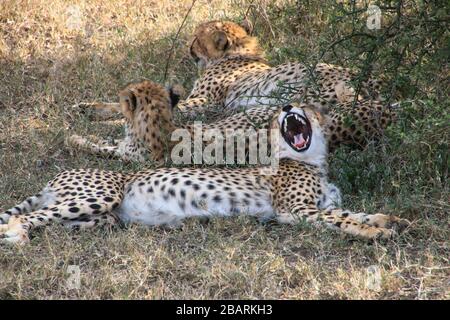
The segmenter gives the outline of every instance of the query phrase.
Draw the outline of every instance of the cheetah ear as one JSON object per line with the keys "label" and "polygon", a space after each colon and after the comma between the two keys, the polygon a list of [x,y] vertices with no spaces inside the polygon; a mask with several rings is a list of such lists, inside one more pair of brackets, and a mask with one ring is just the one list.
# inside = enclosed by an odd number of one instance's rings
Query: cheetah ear
{"label": "cheetah ear", "polygon": [[320,125],[324,125],[327,120],[328,116],[328,112],[329,110],[328,108],[324,106],[312,105],[313,106],[309,106],[309,108],[316,116],[318,120]]}
{"label": "cheetah ear", "polygon": [[287,105],[283,107],[282,110],[284,112],[288,112],[294,107],[291,105]]}
{"label": "cheetah ear", "polygon": [[230,45],[231,45],[226,33],[222,31],[215,31],[212,36],[215,47],[217,50],[224,51],[230,47]]}
{"label": "cheetah ear", "polygon": [[130,90],[125,90],[121,92],[120,97],[120,106],[121,104],[123,114],[128,117],[132,116],[137,107],[137,99],[134,93]]}
{"label": "cheetah ear", "polygon": [[316,111],[318,113],[323,117],[327,116],[330,110],[329,109],[328,105],[315,105],[314,108]]}
{"label": "cheetah ear", "polygon": [[241,27],[245,30],[248,35],[252,35],[254,28],[252,22],[246,17],[240,24]]}
{"label": "cheetah ear", "polygon": [[318,119],[318,121],[320,125],[324,125],[326,120],[326,115],[319,110],[315,110],[317,111],[315,113]]}

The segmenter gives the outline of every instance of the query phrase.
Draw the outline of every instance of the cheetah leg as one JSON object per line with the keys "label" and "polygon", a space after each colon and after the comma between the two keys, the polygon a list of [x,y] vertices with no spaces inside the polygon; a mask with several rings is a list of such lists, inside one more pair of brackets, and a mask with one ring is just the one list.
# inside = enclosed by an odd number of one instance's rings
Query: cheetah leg
{"label": "cheetah leg", "polygon": [[103,225],[108,225],[112,226],[118,224],[118,218],[117,218],[113,215],[107,214],[105,214],[100,217],[90,217],[80,218],[79,220],[71,221],[63,221],[63,225],[68,228],[72,230],[83,230],[92,228],[96,226]]}
{"label": "cheetah leg", "polygon": [[331,229],[338,230],[346,234],[347,234],[366,239],[390,239],[397,235],[396,230],[380,226],[371,225],[360,221],[360,217],[354,214],[350,215],[350,211],[344,211],[341,209],[321,210],[314,206],[302,207],[294,205],[290,210],[278,214],[277,219],[280,223],[294,223],[302,218],[306,218],[306,221],[313,223],[320,223]]}
{"label": "cheetah leg", "polygon": [[28,213],[33,211],[36,210],[42,206],[43,202],[43,197],[42,193],[39,193],[35,195],[28,198],[21,203],[10,209],[2,213],[0,213],[0,224],[7,224],[11,216],[13,216]]}
{"label": "cheetah leg", "polygon": [[392,215],[388,215],[380,213],[372,214],[363,213],[363,212],[356,213],[346,210],[340,210],[336,209],[335,212],[339,217],[352,219],[364,224],[372,226],[384,228],[391,229],[401,232],[411,224],[408,220],[397,217]]}
{"label": "cheetah leg", "polygon": [[27,243],[29,240],[29,232],[34,228],[48,225],[53,222],[66,223],[75,222],[79,222],[79,225],[85,228],[92,227],[110,220],[109,218],[104,218],[105,215],[111,215],[112,210],[119,202],[103,202],[99,199],[96,203],[78,200],[79,201],[68,201],[57,205],[49,206],[48,208],[35,211],[24,215],[14,216],[9,219],[8,224],[0,225],[0,237],[2,242],[19,244],[20,245]]}
{"label": "cheetah leg", "polygon": [[208,100],[206,97],[198,97],[196,98],[189,98],[183,101],[180,101],[177,105],[177,107],[181,113],[185,116],[189,118],[194,118],[198,115],[206,112],[207,108],[208,108],[207,104]]}
{"label": "cheetah leg", "polygon": [[365,146],[368,140],[380,137],[389,124],[394,121],[396,116],[394,110],[389,107],[385,107],[379,104],[374,105],[370,110],[367,106],[362,106],[357,104],[353,107],[342,107],[338,109],[330,111],[327,127],[329,134],[329,143],[330,151],[332,151],[342,144]]}
{"label": "cheetah leg", "polygon": [[[122,143],[123,139],[114,139],[113,143],[111,145],[110,141],[101,138],[95,135],[88,135],[84,137],[82,137],[78,135],[73,135],[67,139],[70,140],[71,140],[72,137],[78,137],[83,139],[87,141],[94,142],[97,144],[107,146],[116,146]],[[76,141],[72,141],[75,143],[76,143]],[[76,139],[74,138],[74,140],[78,140]]]}
{"label": "cheetah leg", "polygon": [[118,113],[122,113],[122,111],[121,107],[119,103],[108,103],[98,102],[94,102],[92,103],[80,103],[73,106],[74,108],[78,108],[82,110],[82,112],[84,112],[89,109],[90,109],[95,112],[94,113],[94,118],[97,120],[108,120]]}
{"label": "cheetah leg", "polygon": [[98,123],[107,126],[117,126],[123,127],[125,124],[125,119],[109,119],[105,120],[98,120]]}
{"label": "cheetah leg", "polygon": [[[66,139],[66,145],[83,150],[91,154],[114,158],[118,158],[124,161],[132,161],[143,162],[146,160],[146,156],[149,153],[147,149],[137,146],[137,144],[128,139],[116,140],[114,145],[110,145],[106,140],[100,139],[94,136],[90,136],[90,139],[77,135],[73,135]],[[93,140],[97,140],[97,142],[91,141]]]}
{"label": "cheetah leg", "polygon": [[[109,145],[106,140],[101,139],[96,137],[91,137],[90,139],[77,135],[72,135],[66,139],[66,145],[72,147],[81,149],[90,153],[100,155],[112,157],[117,157],[121,158],[125,155],[121,151],[118,145]],[[120,144],[122,140],[118,140],[118,144]],[[91,141],[93,140],[98,140],[95,142]]]}

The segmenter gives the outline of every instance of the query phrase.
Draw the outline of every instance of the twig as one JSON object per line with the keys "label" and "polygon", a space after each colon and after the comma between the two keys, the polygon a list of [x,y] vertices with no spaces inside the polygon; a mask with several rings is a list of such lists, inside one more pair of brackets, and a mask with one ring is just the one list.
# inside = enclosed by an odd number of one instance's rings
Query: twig
{"label": "twig", "polygon": [[265,5],[261,6],[259,6],[260,10],[259,11],[260,16],[264,19],[267,24],[269,28],[270,33],[271,33],[273,38],[276,38],[276,35],[274,31],[265,7]]}
{"label": "twig", "polygon": [[167,58],[165,67],[164,76],[164,82],[166,82],[169,66],[175,46],[177,40],[181,31],[184,26],[185,23],[197,0],[193,0],[191,5],[186,14],[174,38],[173,39],[172,45],[170,49],[168,58]]}
{"label": "twig", "polygon": [[[251,25],[252,23],[249,18],[250,10],[253,9],[253,10],[257,7],[252,3],[255,1],[252,1],[249,5],[244,16],[244,20],[242,21],[245,21]],[[252,36],[253,35],[254,27],[256,23],[256,18],[253,24],[249,30],[250,30],[250,34],[248,35]]]}

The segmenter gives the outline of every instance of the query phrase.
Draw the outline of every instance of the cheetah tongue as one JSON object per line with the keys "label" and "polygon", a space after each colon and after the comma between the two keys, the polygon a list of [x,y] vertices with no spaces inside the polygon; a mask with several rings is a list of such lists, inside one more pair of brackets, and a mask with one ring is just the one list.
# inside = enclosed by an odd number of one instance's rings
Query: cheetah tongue
{"label": "cheetah tongue", "polygon": [[302,133],[301,133],[294,136],[294,143],[293,145],[297,148],[301,148],[306,144],[306,140],[304,138]]}

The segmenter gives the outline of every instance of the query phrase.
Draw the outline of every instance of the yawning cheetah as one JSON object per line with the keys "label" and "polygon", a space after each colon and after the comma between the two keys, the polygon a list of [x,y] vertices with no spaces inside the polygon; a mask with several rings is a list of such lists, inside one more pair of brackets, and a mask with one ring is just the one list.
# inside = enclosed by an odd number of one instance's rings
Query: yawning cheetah
{"label": "yawning cheetah", "polygon": [[271,119],[271,129],[278,135],[277,156],[281,159],[278,168],[272,168],[273,172],[264,167],[228,168],[163,168],[146,170],[130,174],[92,169],[66,171],[59,174],[39,193],[1,214],[0,236],[4,242],[23,244],[29,240],[29,234],[32,229],[55,222],[71,227],[86,228],[106,223],[115,223],[118,219],[126,223],[139,223],[147,225],[163,225],[178,226],[185,217],[245,214],[265,219],[272,218],[281,223],[294,223],[301,219],[367,239],[379,238],[390,238],[396,234],[397,227],[403,228],[409,224],[407,220],[383,214],[356,213],[338,208],[340,204],[340,192],[334,185],[328,182],[326,157],[327,151],[324,130],[325,117],[313,105],[286,105]]}

